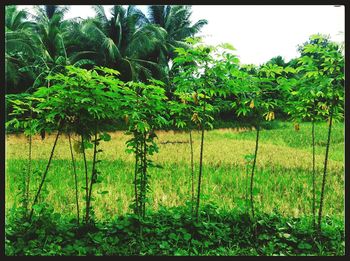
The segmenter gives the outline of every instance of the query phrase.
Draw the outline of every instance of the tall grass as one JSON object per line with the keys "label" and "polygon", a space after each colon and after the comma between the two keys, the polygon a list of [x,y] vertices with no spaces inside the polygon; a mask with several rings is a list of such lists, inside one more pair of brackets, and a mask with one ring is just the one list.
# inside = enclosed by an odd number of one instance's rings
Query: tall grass
{"label": "tall grass", "polygon": [[[259,154],[254,187],[260,192],[254,197],[255,209],[268,213],[277,209],[282,213],[289,216],[297,216],[310,215],[312,198],[312,152],[310,131],[311,123],[300,124],[300,131],[296,132],[291,123],[281,123],[280,128],[260,131]],[[202,203],[214,202],[223,209],[241,208],[245,201],[247,176],[245,168],[244,155],[253,153],[255,146],[255,131],[238,132],[228,129],[210,131],[206,132],[206,144],[203,159],[205,174],[202,181],[201,198]],[[163,165],[163,169],[153,168],[149,169],[151,190],[150,195],[151,199],[150,208],[158,209],[160,205],[169,206],[183,205],[187,200],[191,200],[191,165],[188,157],[190,148],[188,143],[161,143],[168,141],[188,141],[188,133],[158,131],[160,152],[152,157],[155,163]],[[119,214],[130,212],[129,206],[133,200],[133,177],[134,164],[132,155],[125,153],[125,142],[128,138],[121,132],[111,133],[112,140],[106,144],[102,142],[100,146],[103,151],[99,157],[104,160],[98,165],[104,179],[93,192],[95,217],[101,220]],[[44,200],[52,205],[56,211],[74,217],[76,210],[76,198],[74,174],[71,165],[71,156],[68,150],[69,145],[68,137],[62,135],[57,144],[56,150],[39,200]],[[331,140],[328,183],[325,193],[323,213],[343,219],[344,209],[344,125],[339,123],[334,125]],[[18,189],[20,175],[25,175],[26,159],[26,138],[21,135],[6,135],[6,171],[5,187],[6,193],[5,206],[6,210],[19,204],[20,195]],[[32,142],[32,164],[33,176],[30,186],[30,191],[32,196],[40,181],[40,176],[45,168],[55,134],[42,141],[39,136],[34,136]],[[316,187],[320,189],[325,142],[319,137],[316,141]],[[82,154],[76,154],[77,184],[85,184],[84,163]],[[199,156],[200,133],[195,131],[191,133],[194,141],[194,154]],[[327,124],[316,124],[316,129],[322,138],[327,128]],[[83,189],[79,187],[79,208],[83,208],[84,196]],[[91,159],[92,149],[85,151]],[[79,137],[72,136],[73,141],[79,141]],[[93,162],[87,161],[88,167],[91,168]],[[109,191],[108,194],[98,194],[102,191]],[[319,199],[320,191],[315,196]],[[199,161],[193,163],[198,167]]]}

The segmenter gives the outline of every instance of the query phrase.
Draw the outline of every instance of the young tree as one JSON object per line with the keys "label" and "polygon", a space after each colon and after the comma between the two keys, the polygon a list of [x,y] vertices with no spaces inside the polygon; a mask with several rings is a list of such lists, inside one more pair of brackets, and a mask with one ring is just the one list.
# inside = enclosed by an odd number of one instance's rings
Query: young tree
{"label": "young tree", "polygon": [[201,113],[201,108],[198,101],[198,95],[196,92],[190,93],[180,91],[176,91],[174,94],[174,99],[171,101],[169,101],[169,114],[172,119],[172,125],[178,128],[183,129],[189,134],[190,152],[191,180],[190,178],[191,189],[190,187],[191,195],[191,203],[192,215],[194,210],[195,196],[195,176],[194,169],[195,171],[194,161],[193,144],[193,140],[192,133],[193,135],[193,130],[201,127],[198,123],[198,114]]}
{"label": "young tree", "polygon": [[311,205],[313,220],[313,225],[316,229],[316,173],[315,150],[315,123],[323,119],[323,117],[319,110],[320,103],[322,103],[323,92],[321,90],[321,86],[314,83],[313,79],[302,77],[299,75],[295,75],[295,78],[288,79],[284,78],[279,79],[280,87],[286,91],[286,105],[284,109],[295,123],[295,130],[299,132],[299,123],[302,121],[311,121],[312,127],[311,133],[312,147],[312,201]]}
{"label": "young tree", "polygon": [[12,112],[8,115],[14,117],[6,122],[6,127],[12,127],[16,130],[24,131],[24,135],[28,137],[28,165],[24,180],[23,181],[23,186],[21,186],[22,193],[22,205],[24,209],[24,216],[26,217],[28,213],[29,204],[30,196],[30,185],[32,170],[32,136],[38,132],[38,116],[41,112],[40,110],[36,109],[36,107],[38,100],[34,98],[30,95],[25,95],[22,100],[16,99],[9,99],[10,107],[12,107]]}
{"label": "young tree", "polygon": [[232,88],[232,93],[236,96],[236,100],[232,102],[232,106],[236,111],[237,116],[249,116],[252,120],[252,122],[256,130],[256,140],[250,179],[250,198],[252,219],[254,219],[255,215],[254,206],[254,194],[256,193],[254,189],[254,178],[259,142],[259,136],[262,124],[264,119],[268,121],[273,120],[275,117],[274,110],[277,104],[277,98],[273,96],[278,85],[277,84],[276,79],[282,72],[283,68],[274,64],[267,64],[257,68],[250,66],[243,66],[241,71],[237,71],[232,75],[235,77],[235,81],[242,84],[234,84]]}
{"label": "young tree", "polygon": [[120,109],[124,115],[128,125],[128,130],[127,134],[133,134],[132,138],[126,142],[128,148],[126,152],[134,153],[135,157],[134,184],[135,197],[134,204],[134,212],[140,217],[144,218],[146,213],[147,193],[149,189],[149,179],[148,168],[156,166],[149,158],[154,152],[158,152],[158,147],[155,141],[157,137],[155,130],[160,127],[168,124],[165,113],[166,109],[165,96],[162,82],[157,80],[149,80],[148,84],[137,82],[127,82],[123,87],[121,105]]}
{"label": "young tree", "polygon": [[[314,111],[312,121],[316,120],[314,114],[327,118],[329,124],[323,172],[322,183],[318,216],[318,230],[321,231],[321,226],[325,187],[331,134],[332,124],[333,120],[341,120],[343,116],[344,86],[344,58],[340,45],[334,42],[330,41],[328,37],[319,34],[310,36],[309,41],[300,48],[302,55],[299,60],[300,66],[296,69],[301,75],[299,82],[303,83],[308,82],[309,88],[305,91],[311,93],[302,98],[303,101],[311,96],[312,110]],[[303,95],[303,89],[301,89],[301,95]]]}
{"label": "young tree", "polygon": [[199,212],[201,189],[201,184],[203,168],[204,134],[207,127],[213,128],[212,122],[214,118],[210,115],[214,112],[214,107],[211,102],[215,96],[225,96],[228,89],[226,82],[227,78],[227,72],[233,65],[237,58],[228,52],[235,50],[230,44],[223,44],[218,47],[211,46],[207,46],[201,43],[199,38],[188,38],[187,43],[192,44],[192,48],[187,49],[181,48],[176,48],[177,57],[174,60],[174,65],[179,73],[173,80],[176,89],[176,93],[182,97],[193,97],[195,104],[189,113],[193,113],[191,119],[198,127],[201,131],[200,155],[196,205],[195,213],[197,221],[199,220]]}
{"label": "young tree", "polygon": [[[86,202],[85,215],[84,219],[86,223],[90,222],[92,191],[93,184],[102,181],[96,166],[99,161],[97,159],[97,154],[103,151],[96,149],[101,140],[106,141],[110,140],[110,136],[104,131],[110,124],[109,122],[119,116],[118,103],[120,96],[120,86],[121,82],[117,77],[119,73],[112,69],[97,67],[93,70],[88,70],[77,68],[73,66],[66,66],[66,73],[61,73],[48,77],[54,84],[50,87],[41,87],[32,95],[36,98],[41,100],[37,107],[43,112],[40,115],[40,124],[45,128],[49,127],[52,129],[57,130],[57,134],[47,167],[43,175],[33,203],[36,204],[47,174],[57,141],[58,137],[62,132],[75,133],[81,137],[81,149],[84,158],[85,172],[85,198]],[[91,176],[89,181],[85,150],[88,147],[93,147],[93,154]],[[33,212],[32,208],[31,217]]]}

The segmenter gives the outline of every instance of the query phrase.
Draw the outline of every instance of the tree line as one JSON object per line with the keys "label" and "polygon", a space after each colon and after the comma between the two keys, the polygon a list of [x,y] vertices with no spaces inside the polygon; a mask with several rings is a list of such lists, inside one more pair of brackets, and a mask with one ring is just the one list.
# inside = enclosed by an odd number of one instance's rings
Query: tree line
{"label": "tree line", "polygon": [[[71,65],[85,69],[92,69],[96,66],[108,67],[120,72],[119,78],[124,81],[132,81],[145,82],[151,78],[164,82],[165,95],[171,100],[177,99],[175,93],[177,86],[174,80],[180,71],[174,60],[178,57],[177,48],[187,50],[192,47],[186,39],[193,37],[208,23],[206,19],[201,19],[191,24],[191,6],[149,5],[147,15],[133,5],[126,6],[114,5],[111,10],[111,17],[107,17],[105,8],[100,5],[94,5],[95,17],[83,19],[80,18],[65,19],[64,15],[69,11],[69,7],[54,5],[34,6],[34,15],[24,10],[20,10],[14,5],[8,5],[5,10],[5,67],[6,91],[8,98],[13,94],[21,94],[17,98],[35,91],[41,86],[50,86],[51,82],[46,77],[65,71],[65,66]],[[293,68],[285,77],[292,79],[301,78],[301,73],[297,69],[300,64],[299,58],[305,61],[314,55],[305,48],[321,40],[311,39],[298,46],[300,56],[287,62],[280,56],[274,57],[260,66],[239,64],[239,70],[253,76],[264,66],[270,67]],[[217,100],[217,112],[218,119],[228,121],[233,117],[237,117],[230,101],[237,98],[231,94],[226,97]],[[333,48],[333,51],[342,54],[342,47],[338,44],[331,42],[329,36],[322,36],[322,47]],[[275,89],[268,94],[272,97],[280,101],[292,99],[280,89]],[[278,117],[286,119],[290,117],[283,108],[282,104],[276,104],[274,112]],[[322,60],[317,60],[317,67],[322,67]],[[246,121],[250,123],[253,119],[247,114]],[[8,113],[11,111],[11,105],[7,104]],[[301,86],[297,85],[293,87],[297,89]],[[241,114],[245,112],[243,107]]]}
{"label": "tree line", "polygon": [[[35,92],[22,99],[10,99],[13,108],[12,117],[5,125],[23,130],[28,137],[29,146],[28,161],[31,166],[31,136],[41,132],[56,132],[56,138],[45,170],[31,206],[29,217],[33,215],[43,185],[47,176],[58,138],[62,133],[78,135],[81,139],[77,151],[82,154],[86,163],[85,149],[93,149],[91,174],[89,179],[87,164],[85,163],[85,183],[86,202],[84,222],[89,222],[92,210],[91,203],[93,184],[101,182],[98,168],[98,154],[103,151],[98,147],[101,141],[110,141],[110,136],[106,132],[111,123],[123,119],[128,127],[126,134],[133,136],[126,143],[127,151],[135,156],[134,181],[134,194],[135,198],[133,207],[135,214],[144,217],[148,200],[147,192],[149,187],[148,167],[157,167],[149,157],[158,151],[155,130],[168,126],[177,127],[187,131],[192,145],[191,130],[199,130],[201,134],[198,176],[196,185],[194,180],[193,151],[191,146],[191,198],[193,215],[199,221],[200,213],[201,183],[203,172],[203,157],[205,142],[205,130],[213,128],[213,124],[217,118],[217,113],[225,104],[233,109],[235,117],[230,121],[237,121],[249,117],[256,131],[256,143],[254,153],[249,156],[253,161],[251,168],[250,185],[250,197],[251,215],[254,221],[254,173],[257,162],[260,129],[264,122],[275,120],[275,111],[282,108],[296,123],[297,131],[302,120],[312,121],[312,157],[313,167],[312,171],[313,187],[312,213],[314,226],[316,229],[315,142],[315,121],[328,121],[328,132],[320,198],[317,227],[321,229],[323,207],[332,122],[343,119],[344,93],[344,58],[339,45],[320,35],[313,35],[302,49],[303,56],[296,60],[296,69],[291,66],[284,67],[271,63],[258,67],[250,65],[241,65],[233,47],[229,44],[214,46],[205,45],[197,37],[185,40],[190,48],[179,47],[174,50],[177,55],[173,60],[177,73],[172,79],[171,85],[175,87],[172,100],[165,95],[165,82],[149,77],[146,82],[136,81],[122,81],[120,72],[111,68],[95,66],[91,71],[74,66],[66,66],[62,72],[50,75],[45,78],[52,85],[39,87]],[[25,212],[28,211],[28,192],[26,187],[24,191]],[[73,169],[75,164],[71,144],[70,146]],[[28,167],[28,181],[31,175],[31,167]],[[80,212],[77,206],[77,220]]]}
{"label": "tree line", "polygon": [[81,18],[65,19],[64,15],[69,11],[69,7],[54,5],[34,6],[34,15],[24,10],[20,10],[14,5],[8,5],[5,10],[5,38],[6,50],[5,54],[6,72],[6,85],[7,93],[31,92],[43,85],[51,85],[45,78],[49,75],[60,72],[68,65],[72,65],[90,70],[94,66],[104,66],[120,71],[122,80],[146,81],[146,79],[152,77],[166,82],[171,74],[171,60],[175,57],[174,49],[178,47],[189,47],[184,40],[188,37],[192,37],[201,30],[203,26],[207,24],[207,20],[203,19],[191,24],[191,6],[149,5],[147,15],[133,5],[126,6],[114,5],[108,18],[105,8],[100,5],[93,5],[95,16],[91,18]]}

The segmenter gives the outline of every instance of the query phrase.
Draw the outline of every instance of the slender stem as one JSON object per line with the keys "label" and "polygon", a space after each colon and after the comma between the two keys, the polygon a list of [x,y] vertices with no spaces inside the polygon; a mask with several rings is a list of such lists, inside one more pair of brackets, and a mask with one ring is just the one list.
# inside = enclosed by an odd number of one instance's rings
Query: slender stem
{"label": "slender stem", "polygon": [[138,160],[139,147],[138,143],[136,143],[135,158],[135,165],[134,182],[134,186],[135,200],[135,204],[134,213],[136,214],[140,213],[138,211],[138,199],[137,182],[138,165]]}
{"label": "slender stem", "polygon": [[146,203],[147,185],[147,149],[146,138],[146,134],[145,132],[143,139],[144,146],[143,159],[144,163],[143,168],[143,173],[144,177],[143,182],[144,183],[143,186],[144,197],[143,204],[143,209],[142,214],[144,218],[145,216],[145,207]]}
{"label": "slender stem", "polygon": [[87,222],[86,216],[88,215],[88,183],[88,170],[86,156],[84,141],[84,138],[82,134],[81,137],[81,143],[83,156],[85,172],[85,190],[86,194],[85,196],[86,208],[85,213],[86,211],[85,222]]}
{"label": "slender stem", "polygon": [[259,135],[260,129],[258,125],[256,129],[257,130],[256,135],[256,143],[254,157],[252,168],[250,184],[250,194],[251,206],[252,216],[254,220],[254,206],[253,193],[253,189],[254,173],[255,169],[256,161],[258,150]]}
{"label": "slender stem", "polygon": [[193,147],[192,134],[191,130],[189,130],[190,144],[190,151],[191,167],[191,196],[192,194],[191,203],[192,212],[193,214],[193,210],[194,204],[193,206],[194,200],[194,169],[193,152]]}
{"label": "slender stem", "polygon": [[80,214],[79,207],[78,190],[77,174],[76,169],[75,160],[72,148],[71,136],[70,133],[68,133],[69,143],[71,155],[73,169],[74,173],[75,187],[76,200],[77,216],[77,222],[79,225],[80,219],[79,212]]}
{"label": "slender stem", "polygon": [[26,181],[25,196],[25,200],[24,204],[25,204],[26,215],[27,215],[29,200],[30,181],[31,176],[31,172],[32,154],[32,135],[30,134],[28,138],[29,139],[29,143],[28,160],[28,171],[26,177]]}
{"label": "slender stem", "polygon": [[94,142],[93,160],[92,165],[92,171],[91,175],[89,191],[88,195],[86,220],[87,222],[89,219],[90,208],[92,189],[93,183],[95,182],[97,173],[96,172],[96,165],[97,147],[97,142],[98,144],[97,137],[97,128],[95,129]]}
{"label": "slender stem", "polygon": [[203,115],[202,127],[201,134],[201,138],[200,153],[199,172],[198,182],[197,197],[196,211],[196,215],[197,223],[199,220],[199,214],[200,196],[201,182],[202,174],[203,156],[204,137],[205,124],[205,120],[206,102],[206,97],[204,93]]}
{"label": "slender stem", "polygon": [[142,206],[144,198],[143,197],[143,178],[144,180],[143,173],[143,168],[144,164],[143,159],[143,147],[144,145],[142,141],[139,143],[141,144],[140,153],[140,167],[138,172],[140,176],[140,180],[139,185],[140,189],[139,196],[139,213],[142,217]]}
{"label": "slender stem", "polygon": [[30,133],[28,137],[29,144],[28,153],[28,169],[25,182],[25,195],[24,202],[25,212],[25,216],[27,216],[29,201],[30,180],[31,176],[31,172],[32,154],[32,132],[31,134],[32,128],[32,110],[30,110],[30,117],[29,121],[30,129]]}
{"label": "slender stem", "polygon": [[248,198],[248,192],[249,188],[248,188],[249,172],[248,174],[249,170],[249,163],[247,163],[246,168],[246,179],[245,194],[245,200],[246,210],[248,214],[249,203]]}
{"label": "slender stem", "polygon": [[42,177],[41,182],[38,189],[33,202],[29,218],[30,219],[32,218],[33,212],[34,211],[33,206],[37,203],[38,199],[39,196],[43,185],[47,175],[51,162],[52,159],[54,154],[55,149],[58,139],[58,138],[60,134],[60,129],[59,129],[56,136],[53,147],[52,148],[49,159],[48,163]]}
{"label": "slender stem", "polygon": [[313,222],[313,226],[315,230],[316,226],[316,222],[315,197],[315,121],[313,116],[312,121],[312,151],[313,155],[312,164],[312,193],[313,195],[312,204]]}
{"label": "slender stem", "polygon": [[324,193],[326,178],[327,170],[328,156],[330,143],[331,133],[332,124],[333,112],[333,105],[332,103],[331,108],[329,121],[328,138],[327,137],[326,151],[324,165],[323,177],[322,184],[321,195],[320,199],[320,203],[318,219],[318,227],[319,233],[321,230],[321,224],[323,205],[324,197]]}

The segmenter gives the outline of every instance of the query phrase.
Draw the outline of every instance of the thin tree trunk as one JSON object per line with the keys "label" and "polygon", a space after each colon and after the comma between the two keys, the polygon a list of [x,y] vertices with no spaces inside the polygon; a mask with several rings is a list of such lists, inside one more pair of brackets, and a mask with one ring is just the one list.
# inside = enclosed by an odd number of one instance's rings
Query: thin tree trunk
{"label": "thin tree trunk", "polygon": [[[32,156],[32,134],[30,131],[30,134],[28,138],[29,143],[28,154],[28,168],[26,177],[25,182],[25,197],[24,199],[25,215],[26,217],[28,213],[29,197],[30,184],[31,174]],[[32,120],[32,111],[30,111],[30,122],[29,120],[30,126],[30,130],[32,130],[32,124],[31,126]]]}
{"label": "thin tree trunk", "polygon": [[248,194],[249,187],[248,189],[249,172],[249,168],[248,170],[249,164],[248,166],[249,162],[246,167],[246,178],[245,193],[245,204],[247,213],[248,215],[249,209],[248,211],[249,207]]}
{"label": "thin tree trunk", "polygon": [[25,200],[24,205],[25,203],[25,208],[26,214],[24,215],[27,215],[29,202],[29,196],[30,184],[31,172],[32,154],[32,135],[30,134],[28,138],[29,139],[29,143],[28,160],[28,169],[26,177],[25,186],[26,184],[25,191]]}
{"label": "thin tree trunk", "polygon": [[321,195],[320,199],[320,203],[318,219],[318,227],[319,233],[321,230],[321,225],[322,215],[324,196],[324,191],[325,187],[327,170],[328,156],[330,143],[331,133],[332,124],[333,112],[333,105],[332,103],[331,107],[329,123],[328,135],[326,147],[326,152],[325,156],[324,167],[322,183]]}
{"label": "thin tree trunk", "polygon": [[139,153],[138,144],[136,145],[135,160],[135,166],[134,181],[134,185],[135,201],[135,206],[134,213],[138,215],[139,214],[138,207],[138,197],[137,182],[138,166],[139,163],[138,154]]}
{"label": "thin tree trunk", "polygon": [[86,154],[85,150],[84,139],[83,135],[81,135],[81,143],[82,147],[83,157],[85,172],[85,193],[86,191],[85,200],[86,205],[85,214],[86,212],[85,218],[85,222],[87,222],[86,218],[87,214],[88,204],[88,170],[86,158]]}
{"label": "thin tree trunk", "polygon": [[144,181],[143,172],[143,168],[144,164],[143,159],[143,141],[141,141],[140,156],[140,167],[138,173],[140,177],[140,181],[139,185],[140,189],[139,196],[139,213],[141,217],[142,215],[142,211],[143,197],[143,179]]}
{"label": "thin tree trunk", "polygon": [[95,128],[94,143],[93,159],[92,166],[92,171],[91,175],[89,191],[88,196],[87,207],[86,218],[87,223],[89,219],[90,207],[91,200],[92,188],[93,184],[96,178],[96,164],[97,146],[97,131]]}
{"label": "thin tree trunk", "polygon": [[254,211],[254,207],[253,190],[254,173],[255,169],[256,161],[258,151],[258,147],[259,137],[260,128],[261,127],[257,126],[256,139],[256,143],[254,157],[252,168],[250,184],[250,192],[251,208],[253,220],[255,216]]}
{"label": "thin tree trunk", "polygon": [[315,178],[315,121],[313,117],[312,122],[312,146],[313,150],[312,169],[312,187],[313,185],[312,192],[313,196],[312,203],[313,223],[314,230],[316,227],[316,217],[315,200]]}
{"label": "thin tree trunk", "polygon": [[43,185],[47,175],[51,162],[52,158],[54,154],[55,149],[58,139],[58,138],[60,134],[60,129],[59,129],[56,136],[53,147],[52,148],[49,159],[48,163],[42,177],[41,182],[39,186],[38,190],[35,196],[32,206],[29,218],[30,219],[32,218],[33,212],[34,211],[33,206],[37,203],[38,199],[39,196]]}
{"label": "thin tree trunk", "polygon": [[192,212],[193,214],[193,210],[194,204],[193,206],[194,200],[194,169],[193,152],[193,147],[192,134],[191,130],[189,130],[190,144],[190,148],[191,170],[191,196],[192,194],[191,200],[191,204]]}
{"label": "thin tree trunk", "polygon": [[144,138],[143,143],[144,141],[144,145],[143,162],[144,160],[143,171],[144,178],[143,185],[143,190],[144,194],[143,207],[142,214],[144,218],[145,216],[145,207],[146,203],[147,185],[147,149],[146,138],[146,134],[144,134]]}
{"label": "thin tree trunk", "polygon": [[71,137],[70,133],[68,133],[69,143],[71,155],[72,160],[72,164],[74,173],[75,187],[76,200],[77,216],[77,222],[79,225],[80,219],[79,212],[80,214],[79,207],[78,190],[77,174],[76,169],[75,160],[72,148]]}
{"label": "thin tree trunk", "polygon": [[202,174],[203,152],[204,140],[205,122],[206,101],[206,96],[204,95],[203,114],[202,128],[201,137],[200,155],[199,170],[198,184],[197,193],[196,213],[196,217],[198,223],[199,220],[199,214],[200,196],[201,182]]}

